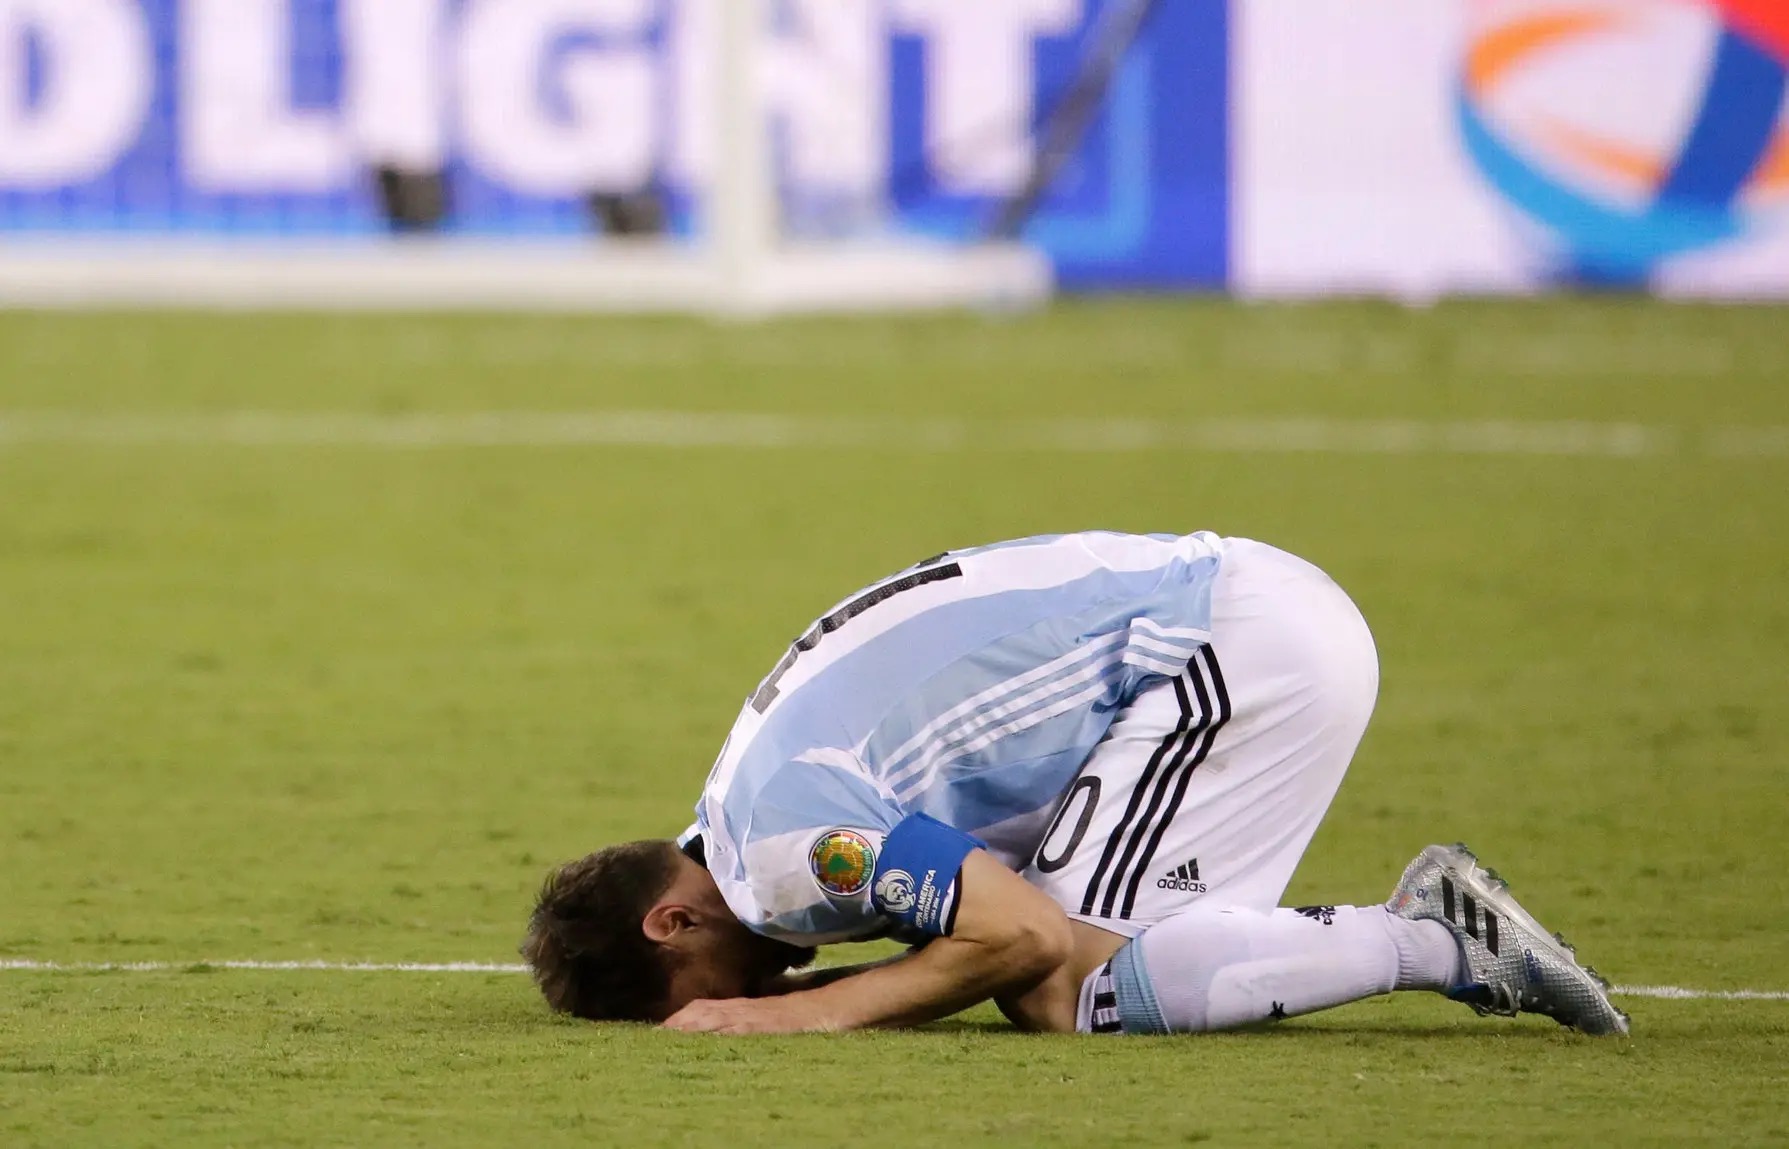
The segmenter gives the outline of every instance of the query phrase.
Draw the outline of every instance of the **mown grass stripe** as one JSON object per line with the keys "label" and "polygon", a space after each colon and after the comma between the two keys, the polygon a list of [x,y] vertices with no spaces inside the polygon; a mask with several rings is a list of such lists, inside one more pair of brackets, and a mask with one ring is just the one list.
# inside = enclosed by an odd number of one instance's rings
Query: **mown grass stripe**
{"label": "mown grass stripe", "polygon": [[[480,973],[525,974],[529,968],[523,964],[470,962],[334,962],[318,960],[234,960],[111,962],[62,962],[27,959],[0,959],[0,971],[37,972],[155,972],[233,970],[289,972],[446,973]],[[1716,990],[1654,985],[1650,986],[1615,986],[1612,992],[1621,996],[1681,1000],[1746,1000],[1789,1001],[1789,990]]]}
{"label": "mown grass stripe", "polygon": [[1044,451],[1122,454],[1166,450],[1248,454],[1451,455],[1628,458],[1686,455],[1731,459],[1769,460],[1789,457],[1789,427],[1715,427],[1698,429],[1632,422],[1293,418],[1217,418],[1193,422],[1120,418],[986,420],[769,414],[738,412],[486,410],[472,412],[388,415],[360,412],[98,413],[0,410],[0,445],[323,447],[399,450],[493,447],[529,448],[596,447],[795,449],[837,448],[910,450],[931,452]]}

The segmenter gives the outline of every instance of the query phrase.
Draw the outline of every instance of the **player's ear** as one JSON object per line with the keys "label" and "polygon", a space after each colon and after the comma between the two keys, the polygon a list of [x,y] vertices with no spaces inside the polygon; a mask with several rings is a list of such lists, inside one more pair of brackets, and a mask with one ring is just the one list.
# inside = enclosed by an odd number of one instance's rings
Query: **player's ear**
{"label": "player's ear", "polygon": [[642,920],[642,929],[648,939],[663,945],[698,924],[697,915],[687,906],[679,904],[660,902],[647,911]]}

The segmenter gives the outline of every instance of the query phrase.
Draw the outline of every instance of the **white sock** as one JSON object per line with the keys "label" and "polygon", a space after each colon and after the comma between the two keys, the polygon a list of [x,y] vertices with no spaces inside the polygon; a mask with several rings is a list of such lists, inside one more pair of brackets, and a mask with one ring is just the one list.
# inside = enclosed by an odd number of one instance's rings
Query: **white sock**
{"label": "white sock", "polygon": [[1083,988],[1080,1029],[1144,1033],[1208,1031],[1290,1017],[1401,989],[1448,989],[1462,980],[1463,955],[1451,932],[1437,922],[1413,922],[1389,914],[1381,907],[1323,906],[1262,912],[1244,909],[1195,909],[1163,920],[1120,950],[1106,969],[1093,974]]}

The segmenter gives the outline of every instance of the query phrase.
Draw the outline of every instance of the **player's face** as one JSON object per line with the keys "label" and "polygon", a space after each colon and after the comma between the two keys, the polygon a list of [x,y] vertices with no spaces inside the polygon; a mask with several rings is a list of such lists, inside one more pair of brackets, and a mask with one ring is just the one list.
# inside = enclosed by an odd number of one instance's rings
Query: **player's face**
{"label": "player's face", "polygon": [[694,1000],[761,996],[777,976],[812,962],[816,950],[794,946],[753,933],[730,916],[724,921],[716,921],[705,944],[687,952],[672,980],[669,1013]]}
{"label": "player's face", "polygon": [[733,915],[705,870],[692,864],[666,897],[687,906],[695,927],[682,929],[666,943],[675,951],[664,1015],[668,1016],[693,1000],[761,996],[778,975],[812,962],[816,950],[787,944],[752,932]]}

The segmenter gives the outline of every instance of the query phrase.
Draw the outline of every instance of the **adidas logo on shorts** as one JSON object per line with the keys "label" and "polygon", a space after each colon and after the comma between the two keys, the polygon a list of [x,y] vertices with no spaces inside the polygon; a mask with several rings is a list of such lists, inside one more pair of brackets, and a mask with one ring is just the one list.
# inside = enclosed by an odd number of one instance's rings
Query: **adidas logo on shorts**
{"label": "adidas logo on shorts", "polygon": [[1205,893],[1207,888],[1205,883],[1200,880],[1198,865],[1198,860],[1194,858],[1182,864],[1159,879],[1156,884],[1158,888],[1193,893]]}

